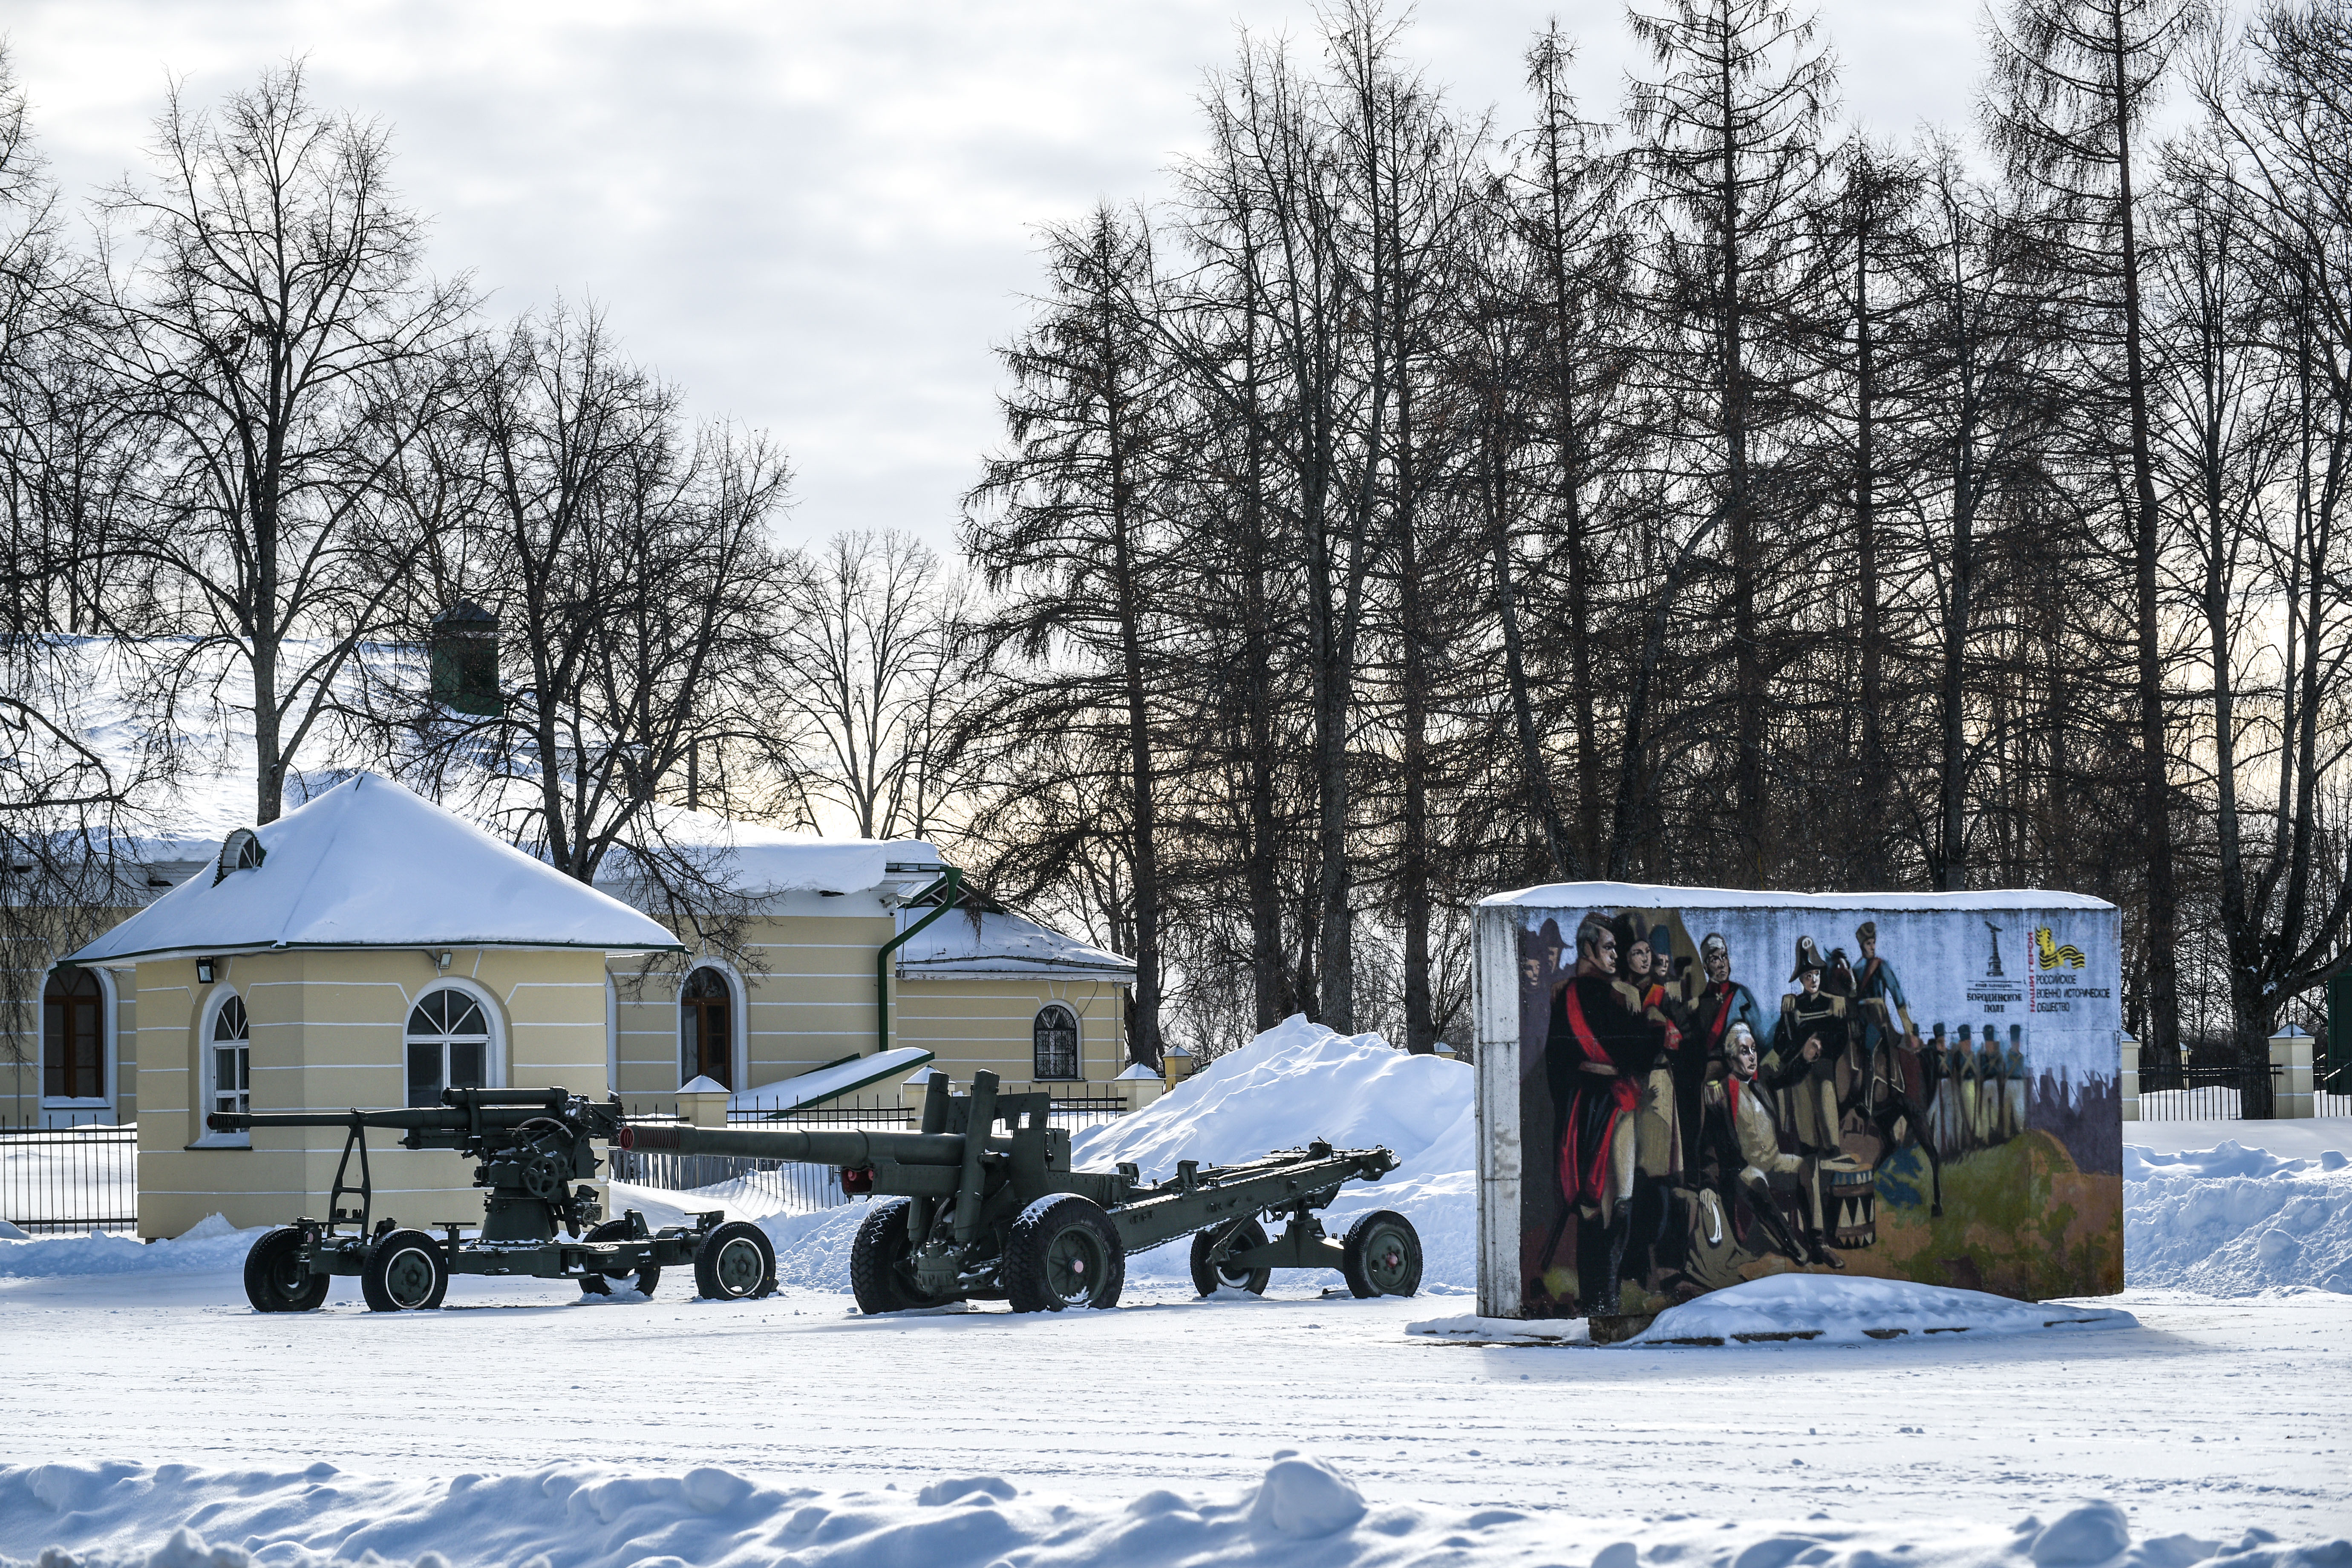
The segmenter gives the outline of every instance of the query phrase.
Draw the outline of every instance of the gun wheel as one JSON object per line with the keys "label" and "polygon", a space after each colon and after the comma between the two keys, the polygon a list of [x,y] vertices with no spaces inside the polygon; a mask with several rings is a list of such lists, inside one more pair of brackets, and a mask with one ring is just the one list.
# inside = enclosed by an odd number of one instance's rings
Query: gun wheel
{"label": "gun wheel", "polygon": [[908,1228],[908,1198],[900,1197],[872,1205],[855,1236],[850,1259],[850,1277],[854,1294],[861,1313],[877,1315],[946,1305],[961,1297],[930,1295],[916,1288],[906,1264],[913,1249]]}
{"label": "gun wheel", "polygon": [[1105,1309],[1116,1306],[1124,1286],[1125,1250],[1115,1226],[1100,1206],[1076,1194],[1054,1194],[1034,1201],[1014,1222],[1005,1246],[1003,1277],[1010,1304],[1015,1312],[1064,1310],[1072,1307]]}
{"label": "gun wheel", "polygon": [[362,1293],[372,1311],[404,1311],[438,1309],[447,1288],[448,1272],[440,1244],[429,1234],[413,1229],[394,1229],[378,1239],[371,1249],[361,1275]]}
{"label": "gun wheel", "polygon": [[[1214,1226],[1193,1235],[1191,1250],[1191,1277],[1198,1293],[1205,1298],[1222,1288],[1240,1289],[1262,1296],[1269,1284],[1272,1271],[1271,1268],[1240,1268],[1227,1261],[1212,1258],[1218,1237],[1229,1234]],[[1268,1239],[1263,1225],[1253,1216],[1230,1232],[1225,1249],[1228,1253],[1238,1253],[1265,1246]]]}
{"label": "gun wheel", "polygon": [[1342,1271],[1352,1294],[1359,1299],[1385,1295],[1410,1297],[1417,1292],[1423,1270],[1423,1249],[1416,1231],[1409,1220],[1397,1212],[1381,1210],[1362,1215],[1350,1225],[1342,1241]]}
{"label": "gun wheel", "polygon": [[[583,1275],[580,1281],[583,1295],[609,1295],[607,1281],[632,1280],[635,1288],[643,1297],[651,1298],[656,1290],[661,1276],[660,1266],[648,1263],[633,1272],[625,1268],[610,1268]],[[592,1228],[583,1239],[589,1243],[604,1243],[631,1239],[632,1226],[626,1217],[604,1221]]]}
{"label": "gun wheel", "polygon": [[724,1223],[712,1231],[698,1249],[694,1263],[698,1295],[706,1299],[732,1300],[768,1294],[776,1286],[773,1247],[760,1227],[743,1221]]}
{"label": "gun wheel", "polygon": [[307,1311],[320,1308],[328,1293],[331,1281],[326,1273],[311,1273],[299,1258],[306,1234],[298,1227],[285,1226],[268,1231],[248,1251],[244,1267],[244,1285],[253,1309],[260,1312]]}

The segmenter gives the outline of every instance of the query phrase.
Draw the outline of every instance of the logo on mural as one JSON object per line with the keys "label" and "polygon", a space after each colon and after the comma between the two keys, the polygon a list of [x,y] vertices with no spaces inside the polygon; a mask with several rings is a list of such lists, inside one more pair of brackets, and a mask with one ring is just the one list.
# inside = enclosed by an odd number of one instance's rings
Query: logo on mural
{"label": "logo on mural", "polygon": [[2055,942],[2051,927],[2042,926],[2034,930],[2033,938],[2039,968],[2051,971],[2063,964],[2078,969],[2084,966],[2086,960],[2081,950],[2073,944],[2060,944]]}

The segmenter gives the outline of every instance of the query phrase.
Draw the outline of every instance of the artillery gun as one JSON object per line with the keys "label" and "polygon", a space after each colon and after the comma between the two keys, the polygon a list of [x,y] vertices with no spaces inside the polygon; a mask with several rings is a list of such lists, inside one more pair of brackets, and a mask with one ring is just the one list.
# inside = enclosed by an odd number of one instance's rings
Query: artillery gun
{"label": "artillery gun", "polygon": [[[1340,1152],[1323,1142],[1222,1168],[1181,1161],[1173,1177],[1148,1184],[1131,1163],[1107,1173],[1072,1170],[1069,1131],[1048,1126],[1049,1093],[1000,1094],[996,1074],[976,1071],[969,1095],[950,1095],[941,1076],[930,1079],[918,1132],[627,1125],[616,1139],[624,1149],[801,1162],[837,1166],[845,1192],[888,1198],[872,1206],[852,1244],[851,1281],[859,1308],[869,1314],[899,1311],[971,1300],[1008,1300],[1015,1312],[1115,1306],[1123,1289],[1126,1256],[1192,1234],[1192,1279],[1203,1296],[1225,1285],[1262,1293],[1274,1268],[1338,1268],[1355,1296],[1413,1295],[1422,1278],[1422,1246],[1409,1220],[1390,1210],[1363,1215],[1335,1242],[1316,1216],[1350,1179],[1378,1180],[1399,1163],[1386,1148]],[[1282,1234],[1270,1239],[1260,1218],[1288,1217]]]}
{"label": "artillery gun", "polygon": [[[234,1131],[255,1128],[343,1128],[347,1133],[323,1220],[306,1216],[265,1234],[248,1253],[244,1278],[248,1300],[258,1311],[307,1311],[322,1305],[332,1275],[356,1275],[372,1310],[426,1310],[441,1305],[451,1273],[576,1279],[585,1294],[609,1295],[614,1280],[632,1280],[643,1295],[654,1294],[663,1268],[692,1263],[700,1295],[723,1300],[767,1294],[775,1285],[773,1249],[759,1227],[710,1213],[698,1215],[691,1225],[652,1229],[637,1210],[604,1221],[594,1188],[573,1184],[594,1177],[599,1163],[591,1143],[614,1138],[624,1127],[619,1102],[598,1103],[559,1089],[453,1089],[444,1091],[440,1107],[306,1112],[215,1112],[206,1119],[213,1131]],[[404,1149],[454,1151],[478,1160],[471,1180],[488,1191],[477,1236],[461,1234],[473,1221],[436,1220],[429,1229],[404,1228],[392,1216],[374,1221],[366,1133],[371,1130],[400,1130]],[[355,1156],[359,1180],[349,1180]]]}

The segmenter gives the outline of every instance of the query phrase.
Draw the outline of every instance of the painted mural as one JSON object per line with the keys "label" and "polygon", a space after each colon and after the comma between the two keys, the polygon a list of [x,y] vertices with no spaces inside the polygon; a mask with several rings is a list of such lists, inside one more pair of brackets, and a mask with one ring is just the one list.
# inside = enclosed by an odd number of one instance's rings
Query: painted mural
{"label": "painted mural", "polygon": [[1523,1171],[1519,1201],[1520,1307],[1526,1316],[1640,1315],[1750,1278],[1795,1269],[1903,1278],[2038,1300],[2122,1289],[2121,1128],[2116,1074],[2118,936],[2113,910],[1522,907],[1516,907]]}

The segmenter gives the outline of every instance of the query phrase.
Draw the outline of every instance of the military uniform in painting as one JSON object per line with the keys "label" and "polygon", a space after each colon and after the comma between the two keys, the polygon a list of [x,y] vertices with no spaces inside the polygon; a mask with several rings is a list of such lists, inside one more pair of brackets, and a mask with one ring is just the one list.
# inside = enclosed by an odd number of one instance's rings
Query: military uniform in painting
{"label": "military uniform in painting", "polygon": [[[1802,989],[1781,998],[1781,1016],[1765,1067],[1768,1079],[1789,1084],[1782,1097],[1788,1108],[1788,1122],[1801,1148],[1817,1153],[1829,1153],[1841,1148],[1834,1075],[1837,1063],[1848,1047],[1851,1014],[1846,998],[1827,994],[1820,987],[1823,962],[1811,938],[1801,939],[1796,971],[1791,977]],[[1818,1050],[1806,1059],[1802,1049],[1809,1041],[1817,1042]]]}
{"label": "military uniform in painting", "polygon": [[[1780,1146],[1780,1124],[1772,1108],[1771,1082],[1760,1076],[1753,1037],[1744,1026],[1735,1026],[1726,1045],[1727,1071],[1708,1080],[1703,1091],[1708,1147],[1715,1180],[1723,1191],[1742,1195],[1775,1247],[1796,1263],[1840,1264],[1823,1243],[1824,1219],[1818,1160],[1811,1156],[1787,1152]],[[1806,1233],[1801,1246],[1784,1225],[1776,1194],[1797,1196]],[[1798,1069],[1809,1066],[1799,1055]]]}

